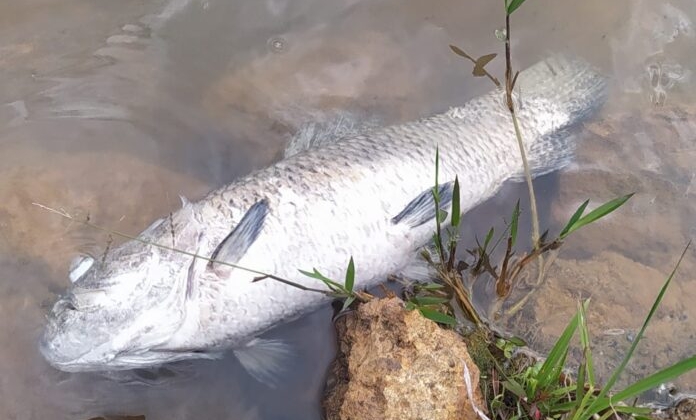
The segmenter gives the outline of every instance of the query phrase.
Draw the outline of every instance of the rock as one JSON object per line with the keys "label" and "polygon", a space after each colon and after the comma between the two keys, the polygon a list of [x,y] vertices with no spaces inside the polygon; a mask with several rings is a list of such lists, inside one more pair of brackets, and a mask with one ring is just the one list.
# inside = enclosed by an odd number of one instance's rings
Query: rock
{"label": "rock", "polygon": [[[336,321],[339,345],[338,355],[331,367],[323,402],[325,418],[329,420],[392,419],[406,420],[411,419],[478,419],[477,410],[483,410],[485,406],[479,388],[479,370],[474,364],[461,337],[453,331],[441,329],[438,325],[422,316],[416,311],[406,311],[401,300],[397,298],[386,298],[365,304]],[[470,381],[464,381],[468,371]]]}
{"label": "rock", "polygon": [[658,413],[658,417],[667,419],[672,420],[696,420],[696,399],[687,397],[684,397],[672,407],[667,410],[663,413]]}

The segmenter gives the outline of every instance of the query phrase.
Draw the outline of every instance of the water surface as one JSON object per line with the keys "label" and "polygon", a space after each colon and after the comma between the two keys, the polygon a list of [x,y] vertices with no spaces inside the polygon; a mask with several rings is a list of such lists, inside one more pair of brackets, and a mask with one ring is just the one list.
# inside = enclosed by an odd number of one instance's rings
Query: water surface
{"label": "water surface", "polygon": [[[486,80],[472,78],[469,64],[451,53],[447,45],[455,43],[474,55],[503,51],[493,32],[503,24],[497,3],[486,1],[415,2],[343,0],[187,1],[29,0],[0,4],[0,340],[0,417],[10,419],[80,419],[103,414],[145,414],[148,418],[319,419],[318,403],[325,368],[333,355],[333,337],[328,308],[270,333],[291,343],[297,354],[278,388],[272,390],[251,380],[233,358],[177,364],[153,374],[142,372],[137,383],[128,375],[65,374],[49,367],[38,354],[37,342],[49,305],[68,284],[67,267],[73,256],[81,252],[100,253],[109,238],[69,223],[34,206],[32,201],[63,209],[118,230],[136,234],[156,218],[179,207],[179,195],[194,198],[278,159],[286,142],[301,124],[348,112],[388,124],[444,111],[492,88]],[[537,180],[543,225],[556,229],[586,197],[597,203],[634,190],[637,194],[620,213],[575,235],[567,243],[541,292],[508,326],[543,351],[573,312],[578,297],[592,297],[590,316],[598,353],[597,362],[605,370],[616,364],[685,243],[696,231],[696,108],[693,82],[696,6],[688,0],[644,0],[565,2],[538,0],[525,5],[513,20],[515,65],[525,67],[554,50],[584,56],[612,76],[611,98],[603,113],[585,128],[573,167]],[[696,257],[690,252],[629,373],[639,376],[692,353],[695,343]],[[465,218],[464,247],[508,215],[518,197],[526,208],[524,186],[513,183]],[[696,377],[688,376],[679,383],[686,390],[696,390]],[[489,70],[501,74],[502,60],[492,62]]]}

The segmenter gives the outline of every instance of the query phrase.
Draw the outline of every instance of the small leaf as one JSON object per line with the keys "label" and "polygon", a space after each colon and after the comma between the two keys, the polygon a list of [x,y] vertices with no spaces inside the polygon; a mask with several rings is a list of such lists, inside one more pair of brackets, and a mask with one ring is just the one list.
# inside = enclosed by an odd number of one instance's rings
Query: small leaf
{"label": "small leaf", "polygon": [[[570,321],[561,335],[557,340],[540,369],[536,376],[542,389],[552,383],[557,383],[562,369],[564,366],[568,352],[571,339],[578,327],[580,314],[576,312],[575,316]],[[586,301],[584,305],[588,305]]]}
{"label": "small leaf", "polygon": [[438,213],[438,222],[441,223],[445,222],[447,218],[448,214],[447,211],[440,209]]}
{"label": "small leaf", "polygon": [[518,223],[520,212],[520,203],[519,198],[512,213],[510,228],[510,232],[511,244],[514,248],[516,241],[518,229]]}
{"label": "small leaf", "polygon": [[634,383],[623,390],[616,393],[612,398],[613,401],[623,401],[627,399],[636,397],[645,392],[686,373],[691,370],[696,369],[696,355],[682,360],[667,368],[661,370],[653,374]]}
{"label": "small leaf", "polygon": [[475,65],[472,74],[477,77],[486,76],[485,66],[497,56],[496,52],[479,57],[475,62]]}
{"label": "small leaf", "polygon": [[407,311],[411,311],[417,308],[417,307],[413,302],[409,301],[405,303],[405,308]]}
{"label": "small leaf", "polygon": [[355,271],[353,258],[351,255],[346,273],[345,282],[345,287],[347,291],[351,292],[353,291],[355,275]]}
{"label": "small leaf", "polygon": [[502,382],[503,386],[519,398],[522,399],[526,399],[527,397],[526,393],[523,386],[516,381],[511,378]]}
{"label": "small leaf", "polygon": [[449,45],[450,49],[455,53],[458,55],[459,55],[472,61],[476,61],[473,58],[461,49],[458,47],[453,45]]}
{"label": "small leaf", "polygon": [[527,344],[523,339],[519,337],[514,336],[507,339],[508,342],[518,347],[526,346]]}
{"label": "small leaf", "polygon": [[486,250],[493,237],[494,233],[494,229],[495,228],[491,227],[485,239],[483,247],[483,250]]}
{"label": "small leaf", "polygon": [[506,10],[508,15],[510,15],[515,11],[523,4],[525,0],[513,0],[509,1],[506,1]]}
{"label": "small leaf", "polygon": [[578,229],[599,219],[614,211],[625,203],[626,201],[632,197],[634,193],[633,193],[614,199],[598,207],[579,219],[572,225],[561,239],[562,239]]}
{"label": "small leaf", "polygon": [[315,268],[314,268],[312,273],[302,270],[298,270],[303,274],[311,278],[317,279],[323,282],[332,292],[339,293],[344,293],[344,287],[340,284],[328,278],[323,275]]}
{"label": "small leaf", "polygon": [[356,297],[352,295],[345,299],[342,309],[342,311],[344,311],[355,301]]}
{"label": "small leaf", "polygon": [[[580,339],[584,357],[584,367],[589,386],[595,386],[595,379],[593,361],[591,349],[589,329],[587,325],[587,320],[584,305],[578,305],[580,314],[579,325]],[[581,385],[585,385],[584,380]]]}
{"label": "small leaf", "polygon": [[421,306],[434,305],[448,302],[450,300],[447,298],[436,297],[428,296],[417,296],[412,298],[412,299],[417,305]]}
{"label": "small leaf", "polygon": [[452,227],[456,229],[459,225],[461,216],[460,205],[460,188],[457,175],[454,182],[452,199],[451,214],[451,223]]}
{"label": "small leaf", "polygon": [[447,325],[456,325],[456,320],[451,316],[435,310],[426,308],[418,308],[419,312],[426,318],[431,320],[435,322]]}
{"label": "small leaf", "polygon": [[308,272],[303,270],[299,270],[300,272],[306,276],[317,279],[323,281],[328,281],[330,282],[331,280],[324,276],[315,268],[314,267],[313,272]]}
{"label": "small leaf", "polygon": [[589,198],[579,206],[571,217],[566,225],[561,232],[559,236],[560,238],[564,238],[567,234],[569,230],[577,221],[582,215],[584,211],[589,203]]}

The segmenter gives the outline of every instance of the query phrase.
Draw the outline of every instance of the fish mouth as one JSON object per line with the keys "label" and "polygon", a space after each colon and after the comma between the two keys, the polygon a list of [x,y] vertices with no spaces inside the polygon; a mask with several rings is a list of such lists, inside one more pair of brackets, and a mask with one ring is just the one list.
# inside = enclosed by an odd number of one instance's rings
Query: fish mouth
{"label": "fish mouth", "polygon": [[49,364],[59,370],[67,372],[77,372],[95,370],[97,366],[107,365],[115,357],[109,350],[109,342],[96,331],[91,332],[83,328],[76,329],[74,323],[79,323],[79,318],[83,315],[75,307],[67,296],[57,301],[52,310],[47,323],[39,341],[39,351]]}
{"label": "fish mouth", "polygon": [[39,343],[39,351],[47,362],[56,369],[66,372],[76,372],[89,371],[91,364],[82,362],[82,360],[86,359],[91,351],[89,350],[79,353],[67,354],[62,351],[57,337],[51,335],[47,331],[42,337]]}
{"label": "fish mouth", "polygon": [[83,328],[76,328],[73,324],[73,317],[79,316],[80,312],[71,306],[68,299],[61,299],[56,304],[39,342],[39,351],[47,362],[53,367],[61,371],[71,373],[127,370],[150,367],[193,357],[207,358],[207,355],[196,355],[191,352],[161,349],[156,350],[148,348],[138,349],[119,350],[114,348],[112,340],[106,336],[101,337],[97,331],[91,334]]}

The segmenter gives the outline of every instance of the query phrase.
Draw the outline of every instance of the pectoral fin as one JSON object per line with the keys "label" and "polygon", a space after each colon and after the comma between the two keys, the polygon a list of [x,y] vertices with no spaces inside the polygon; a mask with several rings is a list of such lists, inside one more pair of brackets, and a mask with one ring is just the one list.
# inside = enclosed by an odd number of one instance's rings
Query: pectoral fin
{"label": "pectoral fin", "polygon": [[220,243],[211,256],[211,261],[208,266],[217,272],[222,275],[226,274],[234,268],[215,261],[221,261],[230,264],[236,264],[245,254],[258,237],[263,227],[264,220],[268,213],[268,203],[265,199],[255,203],[250,208],[230,234]]}
{"label": "pectoral fin", "polygon": [[278,382],[278,376],[284,369],[285,363],[291,354],[290,347],[280,340],[263,339],[255,338],[245,345],[233,350],[234,354],[245,369],[250,375],[260,382],[272,388],[274,388]]}
{"label": "pectoral fin", "polygon": [[[437,213],[434,198],[432,194],[432,189],[427,189],[410,202],[399,214],[392,218],[392,223],[397,224],[404,223],[413,228],[417,227],[435,219]],[[439,185],[440,208],[445,209],[449,207],[451,203],[453,191],[453,181]]]}

